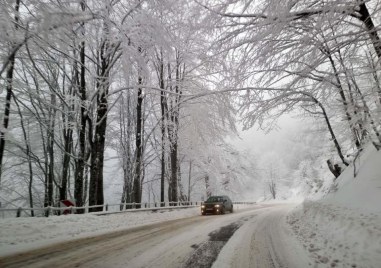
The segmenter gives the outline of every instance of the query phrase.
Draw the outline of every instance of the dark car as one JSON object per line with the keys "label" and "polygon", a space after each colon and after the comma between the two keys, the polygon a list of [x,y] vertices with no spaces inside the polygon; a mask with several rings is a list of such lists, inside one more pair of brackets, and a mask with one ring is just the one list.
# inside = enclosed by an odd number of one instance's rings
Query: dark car
{"label": "dark car", "polygon": [[228,196],[211,196],[202,204],[201,209],[201,214],[204,215],[209,214],[207,213],[214,214],[223,214],[227,211],[233,212],[233,204],[231,200]]}

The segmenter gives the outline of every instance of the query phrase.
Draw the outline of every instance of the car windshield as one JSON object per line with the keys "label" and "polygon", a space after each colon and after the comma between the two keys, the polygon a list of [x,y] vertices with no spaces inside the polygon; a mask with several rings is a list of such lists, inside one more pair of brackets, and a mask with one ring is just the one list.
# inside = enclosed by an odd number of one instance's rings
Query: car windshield
{"label": "car windshield", "polygon": [[206,202],[223,202],[223,198],[221,197],[215,196],[211,196],[213,197],[209,197]]}

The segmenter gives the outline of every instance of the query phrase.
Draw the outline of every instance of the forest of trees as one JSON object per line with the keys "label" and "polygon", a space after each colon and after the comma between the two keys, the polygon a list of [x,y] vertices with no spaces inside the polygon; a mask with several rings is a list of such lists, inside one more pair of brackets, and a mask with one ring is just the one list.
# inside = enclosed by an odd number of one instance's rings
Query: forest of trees
{"label": "forest of trees", "polygon": [[7,0],[0,3],[0,201],[2,207],[26,206],[39,207],[57,205],[60,200],[71,199],[79,206],[104,204],[104,170],[107,150],[113,151],[123,178],[119,198],[122,203],[140,203],[145,197],[144,190],[158,196],[157,202],[190,200],[195,183],[201,184],[205,197],[218,189],[236,191],[236,185],[244,185],[243,177],[255,175],[255,165],[229,145],[226,138],[236,134],[238,121],[247,129],[257,125],[267,132],[274,128],[280,116],[293,111],[306,118],[313,118],[319,127],[318,135],[328,137],[322,154],[331,173],[337,178],[369,141],[379,148],[381,141],[381,44],[380,35],[381,1],[343,0],[269,0],[263,1],[241,0],[148,0],[108,0],[100,1],[88,0],[34,1]]}

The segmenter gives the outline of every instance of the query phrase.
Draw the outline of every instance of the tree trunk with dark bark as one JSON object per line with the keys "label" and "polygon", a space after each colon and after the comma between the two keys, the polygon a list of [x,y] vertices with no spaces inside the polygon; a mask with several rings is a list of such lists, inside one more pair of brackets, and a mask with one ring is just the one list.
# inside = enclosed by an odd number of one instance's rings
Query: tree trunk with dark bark
{"label": "tree trunk with dark bark", "polygon": [[131,95],[128,91],[127,99],[127,103],[124,102],[124,97],[122,94],[121,98],[122,102],[119,115],[121,119],[120,122],[120,129],[121,133],[120,138],[120,142],[122,146],[123,168],[123,176],[124,180],[123,191],[121,199],[122,203],[132,203],[132,188],[133,190],[132,183],[133,183],[131,165],[132,161],[131,144],[132,115],[130,114],[131,100]]}
{"label": "tree trunk with dark bark", "polygon": [[164,206],[165,198],[165,179],[166,165],[165,160],[166,156],[165,151],[165,142],[166,138],[165,137],[166,133],[165,120],[167,111],[168,113],[166,95],[164,91],[165,87],[164,80],[164,65],[162,51],[161,51],[159,67],[159,83],[160,89],[162,89],[160,97],[161,115],[161,167],[160,190],[160,200],[161,206]]}
{"label": "tree trunk with dark bark", "polygon": [[342,171],[341,167],[337,164],[334,164],[330,161],[332,160],[327,160],[327,164],[331,172],[335,177],[336,178],[338,178],[340,175]]}
{"label": "tree trunk with dark bark", "polygon": [[56,108],[56,97],[55,93],[51,93],[51,104],[50,121],[51,121],[49,126],[48,133],[48,148],[47,146],[49,160],[48,173],[48,199],[46,203],[50,206],[53,206],[54,202],[53,197],[54,191],[53,193],[54,187],[53,183],[55,180],[55,174],[54,170],[55,168],[54,147],[55,132]]}
{"label": "tree trunk with dark bark", "polygon": [[[76,165],[74,195],[76,206],[81,207],[84,205],[83,197],[84,195],[83,185],[84,181],[84,172],[86,160],[86,126],[88,119],[88,112],[86,106],[87,97],[85,77],[86,72],[85,65],[85,43],[86,42],[82,41],[79,48],[80,52],[80,72],[79,82],[77,79],[77,83],[79,83],[79,90],[81,101],[80,115],[79,140],[79,150],[78,159]],[[85,34],[84,23],[81,23],[81,34],[83,38]],[[81,1],[81,10],[85,12],[85,1]],[[76,210],[78,214],[84,213],[84,209]]]}
{"label": "tree trunk with dark bark", "polygon": [[[2,127],[0,131],[0,186],[1,184],[1,178],[3,167],[3,159],[5,147],[6,138],[5,137],[8,127],[9,123],[10,110],[13,88],[13,79],[15,60],[15,53],[12,53],[9,59],[9,64],[7,68],[6,75],[6,93],[4,113],[3,122]],[[15,29],[18,29],[19,18],[19,14],[20,0],[16,0],[15,9]]]}
{"label": "tree trunk with dark bark", "polygon": [[[141,187],[142,165],[142,137],[143,131],[142,126],[143,116],[142,112],[143,102],[143,90],[140,86],[138,89],[137,102],[136,111],[137,115],[136,130],[136,152],[135,169],[135,173],[133,187],[133,197],[135,203],[141,203]],[[142,77],[138,77],[138,84],[141,85],[142,83]],[[140,208],[140,204],[136,207]]]}
{"label": "tree trunk with dark bark", "polygon": [[170,124],[168,127],[168,132],[170,144],[170,152],[171,174],[170,186],[171,196],[171,200],[169,201],[175,202],[179,201],[178,192],[178,140],[179,118],[180,111],[181,91],[181,85],[180,83],[184,77],[184,72],[185,67],[182,71],[181,68],[181,62],[180,55],[179,51],[176,51],[176,59],[175,82],[174,93],[175,91],[174,100],[172,103],[170,120],[171,120]]}
{"label": "tree trunk with dark bark", "polygon": [[[177,137],[172,138],[177,140],[172,140],[170,155],[171,167],[171,200],[169,201],[176,202],[178,201],[178,152]],[[177,131],[176,134],[172,135],[177,135]]]}
{"label": "tree trunk with dark bark", "polygon": [[325,120],[329,131],[333,142],[334,142],[336,150],[341,160],[344,165],[348,166],[349,164],[345,159],[344,155],[343,155],[341,147],[338,142],[336,136],[334,132],[327,114],[323,105],[316,99],[313,100],[318,104],[321,109]]}
{"label": "tree trunk with dark bark", "polygon": [[[110,67],[110,55],[108,39],[106,37],[102,43],[100,49],[100,65],[98,72],[97,90],[98,92],[97,96],[96,123],[94,133],[94,137],[91,150],[91,165],[89,189],[89,205],[103,205],[104,201],[103,186],[103,177],[104,155],[107,123],[108,99]],[[102,211],[102,207],[92,208],[91,211]]]}
{"label": "tree trunk with dark bark", "polygon": [[359,12],[360,16],[357,18],[363,22],[368,33],[373,46],[379,60],[381,59],[381,41],[376,28],[371,17],[368,9],[364,1],[361,1],[361,2],[359,6]]}
{"label": "tree trunk with dark bark", "polygon": [[59,189],[59,199],[62,200],[66,200],[67,198],[67,187],[70,171],[70,160],[71,156],[70,155],[72,151],[73,141],[73,130],[69,128],[64,131],[64,152],[63,157],[62,172],[61,185]]}

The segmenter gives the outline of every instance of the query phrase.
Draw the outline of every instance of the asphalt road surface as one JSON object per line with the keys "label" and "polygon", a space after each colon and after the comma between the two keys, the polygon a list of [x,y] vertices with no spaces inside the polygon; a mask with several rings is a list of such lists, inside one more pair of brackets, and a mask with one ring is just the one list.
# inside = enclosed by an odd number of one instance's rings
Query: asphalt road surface
{"label": "asphalt road surface", "polygon": [[267,267],[309,267],[309,261],[304,252],[293,237],[285,221],[285,217],[292,205],[259,205],[248,208],[236,210],[232,213],[221,215],[198,216],[153,224],[88,238],[79,239],[0,258],[0,267],[126,267],[213,267]]}

